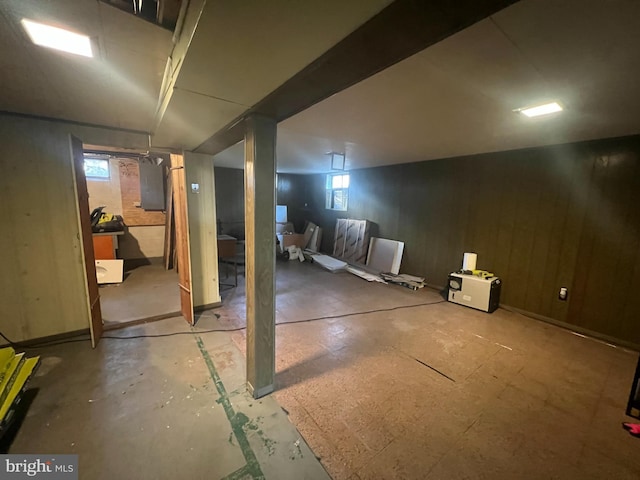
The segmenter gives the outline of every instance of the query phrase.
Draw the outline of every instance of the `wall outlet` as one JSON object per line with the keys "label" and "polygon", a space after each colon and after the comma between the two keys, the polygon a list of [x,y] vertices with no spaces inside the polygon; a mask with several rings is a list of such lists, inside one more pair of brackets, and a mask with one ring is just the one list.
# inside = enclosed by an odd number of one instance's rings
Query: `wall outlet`
{"label": "wall outlet", "polygon": [[558,299],[562,301],[566,301],[568,296],[568,289],[564,287],[561,287],[559,292]]}

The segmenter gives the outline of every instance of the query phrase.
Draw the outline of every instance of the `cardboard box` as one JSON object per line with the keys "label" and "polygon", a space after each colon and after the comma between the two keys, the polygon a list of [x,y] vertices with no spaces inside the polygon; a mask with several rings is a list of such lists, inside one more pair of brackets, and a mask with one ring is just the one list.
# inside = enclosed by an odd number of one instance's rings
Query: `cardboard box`
{"label": "cardboard box", "polygon": [[276,223],[276,234],[281,235],[287,233],[293,233],[294,231],[294,227],[292,223],[291,222],[288,222],[284,223]]}
{"label": "cardboard box", "polygon": [[289,246],[294,245],[299,247],[303,249],[306,247],[305,242],[305,238],[304,234],[286,234],[278,237],[282,239],[281,241],[282,245],[281,246],[284,250]]}

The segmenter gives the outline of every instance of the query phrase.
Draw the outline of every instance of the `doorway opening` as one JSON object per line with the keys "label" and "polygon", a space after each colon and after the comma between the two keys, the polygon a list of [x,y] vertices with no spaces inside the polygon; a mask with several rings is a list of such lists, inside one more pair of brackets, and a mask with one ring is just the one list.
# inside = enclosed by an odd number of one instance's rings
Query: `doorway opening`
{"label": "doorway opening", "polygon": [[173,224],[169,154],[138,152],[84,144],[84,168],[86,179],[90,212],[96,212],[92,222],[92,238],[104,330],[120,328],[131,325],[180,315],[180,298],[175,250],[175,228]]}

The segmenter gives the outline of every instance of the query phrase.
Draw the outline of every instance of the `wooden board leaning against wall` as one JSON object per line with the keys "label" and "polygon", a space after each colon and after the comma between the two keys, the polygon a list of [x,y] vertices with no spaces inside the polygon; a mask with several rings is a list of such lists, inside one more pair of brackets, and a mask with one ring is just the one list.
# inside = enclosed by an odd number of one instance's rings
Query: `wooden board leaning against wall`
{"label": "wooden board leaning against wall", "polygon": [[171,171],[174,202],[174,207],[176,238],[176,251],[177,255],[181,309],[182,315],[189,324],[194,325],[194,312],[193,305],[191,269],[189,238],[189,231],[187,210],[186,185],[183,155],[171,154]]}

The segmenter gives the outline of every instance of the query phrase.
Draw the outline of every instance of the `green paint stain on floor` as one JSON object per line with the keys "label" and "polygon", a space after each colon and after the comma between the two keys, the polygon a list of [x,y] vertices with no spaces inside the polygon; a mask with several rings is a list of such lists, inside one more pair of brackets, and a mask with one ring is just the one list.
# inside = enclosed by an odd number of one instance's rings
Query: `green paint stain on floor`
{"label": "green paint stain on floor", "polygon": [[265,435],[259,424],[263,421],[263,416],[259,416],[252,420],[247,418],[247,420],[243,427],[246,433],[249,435],[253,434],[255,432],[262,444],[266,453],[270,456],[275,453],[275,447],[278,443]]}
{"label": "green paint stain on floor", "polygon": [[[240,412],[235,412],[230,402],[228,393],[200,336],[194,334],[197,345],[208,369],[219,395],[217,402],[222,406],[232,429],[232,433],[235,437],[246,461],[246,465],[223,479],[226,480],[264,479],[264,475],[249,442],[245,431],[245,427],[249,422],[248,416]],[[228,439],[232,444],[232,436]]]}

